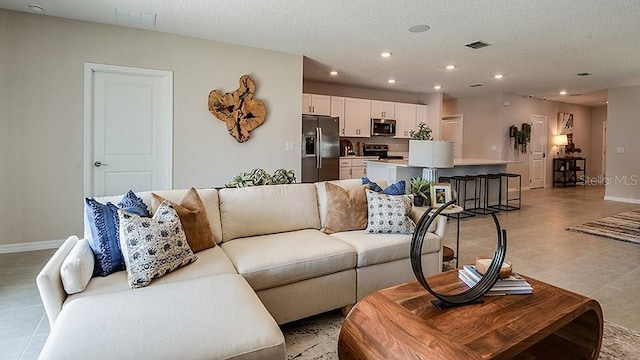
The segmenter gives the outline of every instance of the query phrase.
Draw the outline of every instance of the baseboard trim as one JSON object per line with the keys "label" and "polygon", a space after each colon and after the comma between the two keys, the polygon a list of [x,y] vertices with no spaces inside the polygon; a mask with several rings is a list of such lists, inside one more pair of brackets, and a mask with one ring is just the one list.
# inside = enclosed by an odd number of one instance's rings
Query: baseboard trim
{"label": "baseboard trim", "polygon": [[62,240],[55,240],[43,241],[24,243],[8,244],[0,245],[0,254],[12,253],[32,251],[48,249],[55,249],[59,247],[63,244],[65,240],[61,239]]}
{"label": "baseboard trim", "polygon": [[604,199],[605,200],[620,202],[638,204],[640,204],[640,199],[625,198],[621,197],[613,196],[605,196]]}

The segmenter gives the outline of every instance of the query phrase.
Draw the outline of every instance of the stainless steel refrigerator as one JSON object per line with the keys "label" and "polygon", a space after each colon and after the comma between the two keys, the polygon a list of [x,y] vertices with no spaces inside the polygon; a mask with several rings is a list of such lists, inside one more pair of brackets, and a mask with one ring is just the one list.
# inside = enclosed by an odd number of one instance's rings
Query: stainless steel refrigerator
{"label": "stainless steel refrigerator", "polygon": [[339,179],[339,158],[340,154],[339,121],[338,117],[302,115],[302,182],[306,183],[311,182]]}

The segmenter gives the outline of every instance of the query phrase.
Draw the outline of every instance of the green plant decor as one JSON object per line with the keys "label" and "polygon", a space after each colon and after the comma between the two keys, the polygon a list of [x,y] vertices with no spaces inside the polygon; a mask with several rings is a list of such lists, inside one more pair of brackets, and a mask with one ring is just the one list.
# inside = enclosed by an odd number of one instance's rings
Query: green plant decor
{"label": "green plant decor", "polygon": [[225,187],[245,187],[275,184],[284,184],[295,183],[296,179],[294,170],[289,170],[282,168],[276,170],[273,176],[263,169],[254,169],[249,172],[244,172],[237,175],[232,178],[231,182],[225,184]]}
{"label": "green plant decor", "polygon": [[[531,140],[531,125],[527,123],[522,123],[519,131],[516,127],[514,141],[514,149],[517,150],[519,149],[522,154],[527,153],[527,146]],[[510,133],[512,130],[515,126],[510,127]]]}
{"label": "green plant decor", "polygon": [[428,200],[430,191],[431,182],[421,177],[411,178],[411,193],[415,195],[423,197],[426,200]]}
{"label": "green plant decor", "polygon": [[409,134],[413,140],[433,140],[431,135],[432,131],[424,122],[422,122],[418,124],[418,129],[417,131],[413,130],[412,129]]}

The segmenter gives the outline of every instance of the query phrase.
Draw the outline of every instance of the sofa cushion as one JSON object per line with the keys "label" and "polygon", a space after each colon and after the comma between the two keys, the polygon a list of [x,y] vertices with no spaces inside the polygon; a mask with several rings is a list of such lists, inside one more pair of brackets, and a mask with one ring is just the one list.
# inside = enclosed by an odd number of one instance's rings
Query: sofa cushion
{"label": "sofa cushion", "polygon": [[356,264],[356,254],[353,248],[347,244],[317,230],[301,230],[297,231],[243,238],[221,244],[223,249],[239,273],[245,277],[254,290],[261,290],[338,272],[344,270],[354,268]]}
{"label": "sofa cushion", "polygon": [[[349,190],[363,186],[360,179],[345,179],[343,180],[338,180],[323,182],[317,182],[314,184],[316,188],[317,200],[318,206],[318,210],[322,227],[326,227],[327,208],[327,204],[326,183],[331,183],[341,187],[348,191]],[[376,182],[382,186],[386,186],[386,180],[376,180]]]}
{"label": "sofa cushion", "polygon": [[[215,189],[196,189],[204,205],[213,236],[219,244],[222,240],[222,233],[220,219],[218,191]],[[187,193],[188,189],[182,189],[178,190],[161,190],[152,191],[156,194],[168,200],[178,203]],[[139,192],[135,194],[143,200],[150,209],[152,205],[152,192]],[[108,202],[117,203],[122,196],[109,196],[105,197],[98,197],[94,199],[97,201],[104,204]],[[89,239],[92,237],[87,217],[85,215],[85,225],[84,238]]]}
{"label": "sofa cushion", "polygon": [[327,201],[332,204],[327,210],[327,218],[326,223],[323,229],[324,233],[332,233],[353,230],[358,230],[365,229],[367,225],[367,199],[365,191],[370,186],[364,185],[347,191],[341,187],[330,183],[326,183]]}
{"label": "sofa cushion", "polygon": [[242,188],[226,188],[219,191],[221,221],[222,225],[223,241],[229,241],[237,238],[307,229],[320,229],[320,224],[315,189],[313,184],[288,184],[286,185],[273,185]]}
{"label": "sofa cushion", "polygon": [[92,198],[85,198],[85,211],[92,236],[88,238],[89,244],[96,258],[95,266],[93,276],[106,276],[114,272],[119,271],[124,269],[125,263],[120,246],[119,237],[119,221],[117,213],[118,208],[122,208],[131,213],[144,217],[149,217],[150,215],[146,204],[130,190],[122,198],[117,207],[110,202],[104,204]]}
{"label": "sofa cushion", "polygon": [[120,222],[120,240],[127,269],[129,285],[133,288],[148,286],[152,279],[160,277],[180,267],[191,263],[197,259],[188,244],[177,213],[168,200],[164,200],[152,218],[144,218],[127,212],[123,210],[117,210]]}
{"label": "sofa cushion", "polygon": [[[236,270],[222,249],[218,245],[216,247],[204,250],[197,254],[198,260],[185,267],[181,268],[153,281],[148,287],[158,286],[168,283],[222,274],[237,274]],[[120,271],[105,277],[95,277],[90,280],[84,291],[68,296],[65,301],[65,305],[70,302],[81,298],[98,295],[111,292],[124,291],[129,291],[131,290],[128,284],[126,271]]]}
{"label": "sofa cushion", "polygon": [[94,271],[95,261],[94,255],[86,239],[80,239],[74,246],[63,262],[60,269],[60,275],[63,286],[68,295],[83,291],[90,280]]}
{"label": "sofa cushion", "polygon": [[[363,230],[361,231],[351,231],[332,234],[331,236],[345,242],[357,250],[357,266],[362,267],[409,258],[412,235],[408,234],[368,234]],[[441,238],[432,233],[427,232],[423,243],[422,254],[434,253],[440,250],[441,244]]]}
{"label": "sofa cushion", "polygon": [[371,181],[368,177],[361,177],[362,184],[369,184],[372,191],[389,195],[402,195],[406,194],[406,185],[405,180],[398,181],[397,183],[394,183],[383,189],[375,182]]}
{"label": "sofa cushion", "polygon": [[[216,245],[204,206],[195,188],[190,188],[180,201],[180,205],[172,201],[171,204],[177,212],[188,242],[193,252],[195,253],[205,249],[210,248]],[[152,209],[154,213],[160,204],[166,199],[152,192],[153,204]]]}
{"label": "sofa cushion", "polygon": [[242,277],[237,275],[218,275],[115,293],[79,299],[65,306],[53,326],[40,355],[40,359],[244,359],[286,359],[284,338],[278,326],[253,291]]}
{"label": "sofa cushion", "polygon": [[368,225],[366,229],[366,233],[391,233],[412,234],[415,228],[415,223],[409,217],[412,207],[412,195],[388,195],[376,193],[370,190],[366,190],[368,206]]}

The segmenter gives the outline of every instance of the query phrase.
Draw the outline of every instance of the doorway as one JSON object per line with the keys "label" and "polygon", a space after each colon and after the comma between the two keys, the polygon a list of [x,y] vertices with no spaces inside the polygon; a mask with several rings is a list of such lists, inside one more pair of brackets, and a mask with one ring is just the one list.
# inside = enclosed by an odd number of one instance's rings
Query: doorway
{"label": "doorway", "polygon": [[606,159],[607,151],[606,153],[607,143],[607,121],[603,121],[603,126],[602,130],[603,134],[602,141],[602,166],[601,171],[602,177],[600,178],[604,179],[606,175]]}
{"label": "doorway", "polygon": [[529,167],[530,179],[529,189],[543,188],[545,186],[546,162],[547,130],[547,117],[543,115],[530,115],[531,131],[531,145]]}
{"label": "doorway", "polygon": [[453,115],[449,116],[442,117],[441,129],[442,133],[442,140],[446,141],[450,141],[454,142],[454,158],[458,159],[462,158],[463,150],[463,115]]}
{"label": "doorway", "polygon": [[89,63],[85,63],[84,76],[84,190],[85,196],[106,196],[122,194],[129,190],[138,191],[172,189],[173,121],[173,72],[167,71]]}

